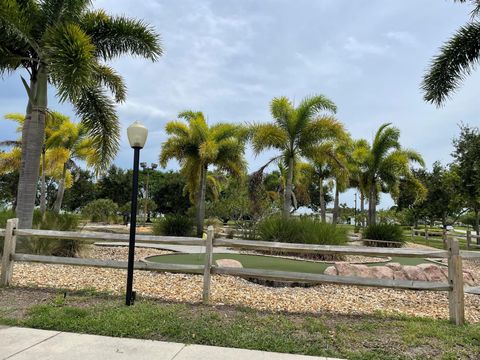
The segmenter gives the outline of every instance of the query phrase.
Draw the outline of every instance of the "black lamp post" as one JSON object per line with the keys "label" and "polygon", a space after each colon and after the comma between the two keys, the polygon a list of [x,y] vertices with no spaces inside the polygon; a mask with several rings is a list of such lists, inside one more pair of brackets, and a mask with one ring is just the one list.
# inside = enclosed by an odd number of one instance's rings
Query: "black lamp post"
{"label": "black lamp post", "polygon": [[127,276],[126,299],[126,305],[129,306],[134,304],[135,298],[135,292],[132,291],[133,285],[134,258],[135,250],[136,221],[137,209],[138,187],[139,161],[140,151],[144,146],[149,131],[137,121],[128,127],[127,132],[130,145],[134,150],[133,176],[133,180],[131,204],[131,210],[130,233],[129,242],[128,265]]}

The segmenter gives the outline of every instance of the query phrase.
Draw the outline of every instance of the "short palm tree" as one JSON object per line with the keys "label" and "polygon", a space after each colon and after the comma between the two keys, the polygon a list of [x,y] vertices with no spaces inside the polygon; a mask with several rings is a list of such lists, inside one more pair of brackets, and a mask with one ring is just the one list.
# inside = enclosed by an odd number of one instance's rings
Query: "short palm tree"
{"label": "short palm tree", "polygon": [[166,126],[166,131],[169,137],[162,145],[160,157],[160,162],[164,168],[170,159],[175,159],[180,163],[182,175],[186,177],[189,194],[195,194],[197,236],[202,236],[205,213],[205,199],[208,169],[210,165],[214,165],[217,169],[226,171],[236,176],[242,176],[245,168],[244,152],[245,146],[245,131],[239,126],[226,123],[219,123],[209,126],[202,112],[185,111],[179,114],[179,120],[169,122]]}
{"label": "short palm tree", "polygon": [[367,146],[365,155],[361,170],[364,174],[368,195],[369,210],[368,213],[368,224],[376,224],[376,207],[379,197],[379,192],[387,192],[395,196],[398,192],[399,184],[402,177],[411,176],[411,171],[410,164],[414,162],[424,166],[424,162],[420,154],[412,150],[402,149],[399,141],[400,133],[399,129],[393,127],[388,123],[381,125],[378,130],[371,145]]}
{"label": "short palm tree", "polygon": [[474,3],[474,8],[471,14],[471,21],[458,29],[456,33],[441,47],[439,54],[434,57],[429,69],[424,77],[422,84],[422,88],[424,92],[424,99],[439,106],[443,104],[448,97],[458,88],[465,77],[470,74],[480,59],[480,0],[454,0],[461,3],[470,2]]}
{"label": "short palm tree", "polygon": [[[95,147],[98,157],[103,158],[105,162],[112,159],[118,149],[119,125],[113,101],[123,101],[127,93],[122,77],[104,62],[125,54],[130,54],[156,60],[161,54],[158,35],[142,21],[134,20],[124,17],[111,17],[101,10],[96,11],[90,10],[91,0],[1,0],[0,5],[0,74],[10,73],[23,68],[30,75],[28,80],[21,78],[27,94],[27,106],[25,122],[22,134],[22,161],[20,172],[17,200],[17,213],[20,227],[31,227],[35,197],[45,128],[45,119],[47,111],[48,83],[56,88],[60,101],[70,101],[85,127],[95,139]],[[114,100],[109,97],[106,91],[110,91],[114,96]]]}
{"label": "short palm tree", "polygon": [[80,123],[73,123],[67,118],[56,130],[49,135],[45,145],[51,155],[56,154],[57,163],[61,166],[56,166],[60,170],[57,176],[59,183],[56,198],[53,209],[57,213],[60,211],[63,200],[65,190],[71,182],[66,180],[71,179],[70,170],[79,168],[76,161],[86,161],[87,166],[95,168],[102,168],[105,164],[100,163],[101,158],[95,157],[94,142],[94,138],[92,138],[84,126]]}
{"label": "short palm tree", "polygon": [[287,97],[274,98],[271,103],[270,111],[275,123],[253,125],[251,129],[251,136],[253,148],[256,154],[268,149],[276,149],[282,153],[274,159],[282,160],[287,169],[287,176],[284,194],[283,211],[283,216],[288,217],[291,212],[293,179],[295,164],[301,156],[309,157],[315,151],[315,147],[326,141],[337,138],[343,131],[343,126],[331,116],[321,114],[325,111],[332,113],[336,113],[336,106],[332,101],[321,95],[304,98],[296,108]]}

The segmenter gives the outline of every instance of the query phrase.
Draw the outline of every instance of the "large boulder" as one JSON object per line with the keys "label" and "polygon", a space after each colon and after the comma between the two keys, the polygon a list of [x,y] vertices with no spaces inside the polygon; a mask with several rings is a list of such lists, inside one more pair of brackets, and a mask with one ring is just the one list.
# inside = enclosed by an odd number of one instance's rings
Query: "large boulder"
{"label": "large boulder", "polygon": [[422,269],[428,281],[437,282],[447,282],[448,279],[444,272],[441,270],[440,266],[433,264],[420,264],[416,266],[421,269]]}
{"label": "large boulder", "polygon": [[326,268],[324,272],[325,275],[338,275],[338,272],[336,268],[334,267],[336,266],[330,266]]}
{"label": "large boulder", "polygon": [[240,268],[243,268],[242,263],[238,261],[233,259],[219,259],[215,261],[215,264],[219,267]]}
{"label": "large boulder", "polygon": [[382,279],[393,279],[394,277],[394,271],[390,268],[386,266],[372,266],[370,269],[371,278]]}
{"label": "large boulder", "polygon": [[406,265],[404,266],[403,267],[403,271],[407,279],[407,280],[418,281],[427,281],[427,278],[425,274],[422,269],[416,266]]}

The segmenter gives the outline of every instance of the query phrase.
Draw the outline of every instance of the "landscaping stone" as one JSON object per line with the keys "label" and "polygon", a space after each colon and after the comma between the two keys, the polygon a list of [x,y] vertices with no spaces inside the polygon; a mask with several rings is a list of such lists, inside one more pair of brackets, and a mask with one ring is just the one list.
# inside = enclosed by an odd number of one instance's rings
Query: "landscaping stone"
{"label": "landscaping stone", "polygon": [[407,279],[407,280],[418,281],[427,281],[427,278],[422,269],[421,269],[416,266],[409,265],[405,265],[404,267],[403,265],[403,272],[404,272]]}
{"label": "landscaping stone", "polygon": [[448,278],[445,274],[440,268],[439,266],[432,264],[420,264],[416,266],[421,269],[422,269],[428,281],[439,282],[446,282]]}
{"label": "landscaping stone", "polygon": [[370,268],[370,272],[371,276],[370,277],[378,279],[393,279],[394,277],[394,271],[390,268],[386,266],[374,266]]}
{"label": "landscaping stone", "polygon": [[215,261],[216,265],[220,267],[237,268],[243,268],[241,262],[233,259],[219,259]]}

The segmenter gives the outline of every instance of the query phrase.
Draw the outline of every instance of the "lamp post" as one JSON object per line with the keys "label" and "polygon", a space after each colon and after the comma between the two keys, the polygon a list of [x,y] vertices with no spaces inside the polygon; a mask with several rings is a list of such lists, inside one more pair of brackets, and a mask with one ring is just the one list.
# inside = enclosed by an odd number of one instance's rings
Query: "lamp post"
{"label": "lamp post", "polygon": [[146,185],[145,197],[144,206],[144,211],[145,219],[144,224],[147,223],[151,223],[150,216],[150,211],[147,211],[147,205],[149,197],[149,176],[150,170],[154,170],[159,166],[155,163],[151,163],[151,167],[148,167],[146,162],[141,162],[140,165],[144,171],[146,171],[147,176]]}
{"label": "lamp post", "polygon": [[130,233],[129,242],[128,263],[127,276],[126,299],[126,305],[128,306],[133,305],[135,298],[135,292],[132,291],[133,283],[134,260],[135,246],[136,224],[138,189],[138,183],[139,163],[140,151],[144,146],[148,133],[148,129],[138,122],[135,122],[127,128],[127,134],[130,145],[134,150],[133,175],[133,180],[131,204],[131,212]]}

